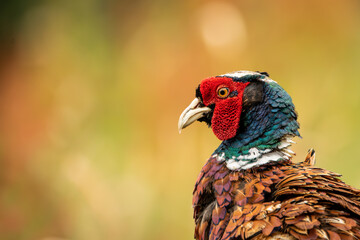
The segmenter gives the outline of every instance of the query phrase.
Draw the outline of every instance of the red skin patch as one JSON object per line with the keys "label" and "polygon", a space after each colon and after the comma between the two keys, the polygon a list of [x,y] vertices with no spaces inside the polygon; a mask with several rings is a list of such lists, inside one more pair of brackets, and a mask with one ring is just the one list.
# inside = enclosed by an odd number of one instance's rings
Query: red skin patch
{"label": "red skin patch", "polygon": [[[214,133],[220,140],[224,140],[232,138],[236,135],[237,130],[239,126],[240,117],[242,109],[242,100],[243,94],[245,87],[250,83],[234,82],[231,78],[225,77],[211,77],[203,80],[200,85],[200,89],[203,99],[203,103],[207,106],[211,104],[215,104],[215,107],[212,119],[212,129]],[[230,91],[230,96],[233,91],[237,91],[237,96],[222,98],[217,95],[217,90],[223,87],[227,87]]]}

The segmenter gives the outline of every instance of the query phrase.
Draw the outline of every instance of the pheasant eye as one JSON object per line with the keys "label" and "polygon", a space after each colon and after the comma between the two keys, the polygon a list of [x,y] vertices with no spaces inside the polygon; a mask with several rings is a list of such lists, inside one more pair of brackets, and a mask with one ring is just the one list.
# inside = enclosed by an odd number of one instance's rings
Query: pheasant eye
{"label": "pheasant eye", "polygon": [[218,97],[223,98],[225,98],[229,95],[230,91],[228,88],[224,87],[220,88],[219,88],[217,92]]}

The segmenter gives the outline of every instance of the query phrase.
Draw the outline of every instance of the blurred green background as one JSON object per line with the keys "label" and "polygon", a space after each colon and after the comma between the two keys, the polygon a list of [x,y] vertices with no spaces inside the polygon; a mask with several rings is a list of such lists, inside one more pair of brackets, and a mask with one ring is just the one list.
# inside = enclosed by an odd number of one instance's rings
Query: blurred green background
{"label": "blurred green background", "polygon": [[313,147],[317,150],[317,165],[341,173],[349,184],[360,187],[359,163],[360,157],[360,2],[355,0],[275,1],[225,1],[109,0],[11,0],[0,4],[0,239],[35,239],[50,240],[73,239],[157,239],[193,239],[193,224],[191,203],[193,186],[201,167],[220,142],[205,125],[195,124],[178,135],[177,122],[179,115],[194,97],[195,89],[203,78],[236,70],[255,70],[266,71],[290,93],[297,108],[303,138],[293,148],[297,153],[296,161],[302,160],[308,148]]}

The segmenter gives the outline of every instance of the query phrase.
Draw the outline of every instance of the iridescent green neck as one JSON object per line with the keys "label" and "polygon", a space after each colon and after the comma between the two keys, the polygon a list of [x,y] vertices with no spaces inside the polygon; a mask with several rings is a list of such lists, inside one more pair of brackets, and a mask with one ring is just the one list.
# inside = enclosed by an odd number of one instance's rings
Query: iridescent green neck
{"label": "iridescent green neck", "polygon": [[237,135],[231,139],[223,141],[219,147],[215,150],[214,155],[221,161],[226,161],[229,168],[233,170],[238,169],[246,169],[254,166],[263,164],[269,161],[278,161],[284,159],[290,159],[286,151],[291,152],[288,148],[292,142],[292,138],[300,135],[298,131],[299,127],[297,120],[297,116],[290,96],[275,82],[269,82],[264,84],[264,98],[262,102],[243,111],[241,117],[240,126]]}

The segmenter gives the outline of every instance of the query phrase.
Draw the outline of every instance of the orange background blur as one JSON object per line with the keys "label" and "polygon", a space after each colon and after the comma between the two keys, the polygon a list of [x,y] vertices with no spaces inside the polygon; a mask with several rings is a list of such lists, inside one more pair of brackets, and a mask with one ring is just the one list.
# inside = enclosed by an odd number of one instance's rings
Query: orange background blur
{"label": "orange background blur", "polygon": [[220,142],[204,124],[195,124],[178,135],[177,121],[180,114],[194,97],[196,87],[203,78],[236,70],[264,70],[290,93],[297,108],[303,138],[293,148],[297,153],[297,161],[303,159],[308,148],[313,147],[317,150],[317,165],[343,174],[346,182],[360,188],[359,162],[360,157],[360,2],[355,0],[275,1],[223,1],[188,0],[176,1],[54,0],[15,0],[1,3],[0,14],[0,239],[33,239],[50,240],[73,239],[147,239],[193,239],[193,226],[191,202],[193,186],[201,167]]}

